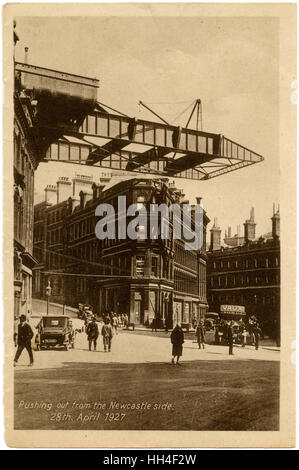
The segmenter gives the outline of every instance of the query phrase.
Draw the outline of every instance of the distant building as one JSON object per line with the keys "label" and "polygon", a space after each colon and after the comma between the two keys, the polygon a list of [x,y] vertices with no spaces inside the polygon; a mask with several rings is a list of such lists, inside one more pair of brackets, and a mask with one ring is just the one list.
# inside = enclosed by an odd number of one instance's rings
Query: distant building
{"label": "distant building", "polygon": [[[111,311],[128,314],[132,323],[149,325],[154,318],[158,319],[161,326],[178,322],[190,324],[194,318],[204,318],[207,309],[206,288],[206,227],[209,221],[205,213],[203,223],[204,229],[202,249],[197,251],[184,250],[183,241],[174,239],[171,222],[169,239],[144,239],[140,236],[135,240],[120,238],[100,240],[95,237],[95,227],[98,219],[95,215],[95,209],[101,203],[109,203],[114,207],[118,218],[117,205],[119,195],[126,196],[127,205],[142,203],[147,209],[151,203],[161,204],[182,203],[184,195],[165,179],[134,179],[123,181],[104,190],[104,185],[92,183],[79,193],[79,200],[72,190],[66,200],[49,205],[49,196],[52,188],[46,188],[46,201],[35,206],[35,252],[40,264],[35,271],[34,296],[42,298],[49,279],[53,288],[52,300],[57,302],[75,306],[82,302],[91,304],[96,312],[103,313]],[[46,228],[43,232],[41,227],[44,222]],[[145,229],[139,226],[139,231]]]}
{"label": "distant building", "polygon": [[[208,295],[209,311],[220,313],[220,305],[237,305],[244,306],[247,315],[255,315],[259,320],[264,334],[278,339],[280,328],[280,216],[279,208],[273,210],[272,223],[272,232],[264,235],[257,239],[255,237],[254,209],[251,209],[250,218],[244,222],[244,239],[242,245],[227,246],[227,240],[224,239],[226,245],[219,247],[214,241],[214,232],[211,230],[211,242],[208,254],[208,269],[207,273],[208,285]],[[217,237],[221,236],[217,227]]]}

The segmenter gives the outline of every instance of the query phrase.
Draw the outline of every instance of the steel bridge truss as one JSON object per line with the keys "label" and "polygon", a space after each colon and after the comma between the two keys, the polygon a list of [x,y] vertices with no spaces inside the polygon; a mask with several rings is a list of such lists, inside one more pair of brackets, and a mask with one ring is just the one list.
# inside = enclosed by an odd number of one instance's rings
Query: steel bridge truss
{"label": "steel bridge truss", "polygon": [[126,171],[158,175],[166,177],[176,177],[198,180],[206,180],[263,161],[263,157],[255,152],[221,135],[144,120],[132,118],[122,115],[108,113],[104,108],[98,106],[97,110],[87,116],[78,131],[68,131],[56,142],[50,145],[43,161],[58,161]]}

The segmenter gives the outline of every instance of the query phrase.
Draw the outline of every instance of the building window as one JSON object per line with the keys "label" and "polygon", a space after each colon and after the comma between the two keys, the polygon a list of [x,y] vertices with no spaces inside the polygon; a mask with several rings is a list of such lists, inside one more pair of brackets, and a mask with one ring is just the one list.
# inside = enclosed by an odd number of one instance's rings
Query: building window
{"label": "building window", "polygon": [[144,276],[144,267],[145,261],[144,256],[136,256],[136,275],[139,276]]}
{"label": "building window", "polygon": [[152,257],[151,268],[151,275],[157,277],[158,275],[158,258],[156,257]]}
{"label": "building window", "polygon": [[258,267],[258,263],[256,258],[254,261],[254,265],[256,269]]}

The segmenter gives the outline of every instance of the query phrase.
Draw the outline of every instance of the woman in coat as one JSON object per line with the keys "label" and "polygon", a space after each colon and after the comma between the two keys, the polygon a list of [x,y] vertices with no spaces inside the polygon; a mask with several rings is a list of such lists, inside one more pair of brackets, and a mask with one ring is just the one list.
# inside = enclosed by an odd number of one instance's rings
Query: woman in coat
{"label": "woman in coat", "polygon": [[184,334],[182,328],[177,324],[175,328],[173,330],[171,334],[172,352],[172,361],[173,365],[175,362],[175,358],[177,358],[176,363],[176,364],[180,365],[179,360],[179,359],[182,355],[183,346],[184,340]]}

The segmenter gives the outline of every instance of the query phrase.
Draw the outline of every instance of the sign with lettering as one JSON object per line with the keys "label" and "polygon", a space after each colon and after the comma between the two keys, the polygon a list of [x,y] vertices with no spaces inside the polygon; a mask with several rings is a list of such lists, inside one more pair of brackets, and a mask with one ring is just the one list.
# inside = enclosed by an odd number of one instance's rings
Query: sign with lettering
{"label": "sign with lettering", "polygon": [[245,308],[244,306],[234,305],[221,305],[220,308],[220,312],[223,313],[238,313],[245,314]]}

